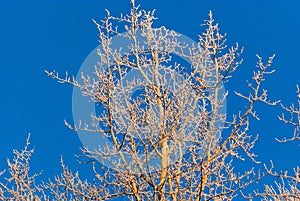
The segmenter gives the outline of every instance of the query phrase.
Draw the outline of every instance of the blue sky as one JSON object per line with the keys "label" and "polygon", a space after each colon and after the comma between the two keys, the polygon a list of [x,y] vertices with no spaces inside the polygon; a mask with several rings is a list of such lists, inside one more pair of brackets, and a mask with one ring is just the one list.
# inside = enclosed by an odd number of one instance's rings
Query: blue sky
{"label": "blue sky", "polygon": [[[31,161],[33,170],[43,170],[45,178],[60,172],[59,159],[62,154],[66,163],[73,168],[85,172],[85,167],[77,164],[73,154],[79,154],[80,141],[75,132],[68,130],[63,123],[64,118],[72,122],[72,86],[59,84],[45,75],[44,70],[55,70],[62,73],[68,71],[75,76],[86,56],[98,45],[97,30],[91,19],[101,20],[105,14],[104,9],[109,9],[112,14],[126,13],[129,8],[129,0],[66,0],[62,1],[54,0],[39,1],[35,0],[16,0],[12,1],[0,1],[0,85],[2,89],[0,104],[1,110],[0,114],[1,136],[0,169],[3,169],[6,158],[12,157],[12,148],[22,148],[28,133],[31,133],[31,143],[35,148],[35,154]],[[228,33],[228,41],[230,45],[236,42],[245,47],[244,64],[239,68],[231,82],[225,86],[230,91],[228,101],[228,111],[233,112],[242,107],[242,103],[233,96],[232,89],[246,90],[245,80],[252,78],[252,71],[255,70],[256,53],[265,58],[275,53],[274,67],[277,72],[264,84],[269,90],[270,98],[274,100],[281,99],[283,103],[288,104],[296,102],[295,85],[300,83],[299,49],[300,43],[300,17],[299,12],[300,4],[298,0],[283,1],[277,0],[262,0],[248,1],[232,0],[222,1],[212,0],[208,1],[190,0],[181,1],[167,0],[139,1],[144,9],[150,10],[155,9],[158,20],[157,24],[165,26],[196,40],[201,31],[200,25],[207,16],[209,9],[213,11],[215,18],[219,23],[222,31]],[[261,134],[255,150],[260,156],[259,160],[266,162],[272,158],[278,168],[288,169],[299,164],[300,159],[298,143],[280,144],[275,142],[274,138],[292,134],[292,129],[279,122],[275,117],[283,112],[279,107],[273,108],[259,105],[261,121],[252,123],[251,132]]]}

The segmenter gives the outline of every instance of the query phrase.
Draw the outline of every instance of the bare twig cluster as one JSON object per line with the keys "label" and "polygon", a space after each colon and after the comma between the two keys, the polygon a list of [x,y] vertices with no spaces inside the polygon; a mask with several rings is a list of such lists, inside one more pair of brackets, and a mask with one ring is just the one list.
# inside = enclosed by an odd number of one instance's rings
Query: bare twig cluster
{"label": "bare twig cluster", "polygon": [[[259,194],[259,190],[255,192],[256,196],[260,196],[263,197],[263,200],[273,200],[278,201],[282,200],[293,201],[300,201],[300,166],[293,168],[292,174],[287,171],[281,171],[277,172],[274,170],[274,166],[272,162],[270,167],[265,166],[266,172],[275,178],[275,185],[265,185],[264,192]],[[286,124],[290,125],[294,128],[294,132],[292,138],[277,139],[277,141],[282,142],[296,141],[300,139],[299,137],[300,115],[300,91],[297,85],[297,89],[298,107],[293,104],[289,107],[285,107],[282,103],[281,106],[289,115],[287,119],[283,113],[279,118],[280,120]]]}
{"label": "bare twig cluster", "polygon": [[36,185],[36,178],[39,174],[30,175],[29,172],[30,167],[29,163],[30,158],[33,153],[33,149],[29,149],[29,136],[26,142],[24,149],[20,152],[14,149],[14,156],[13,161],[7,160],[8,167],[7,172],[3,171],[0,173],[0,176],[8,175],[3,182],[0,182],[0,199],[3,200],[39,200],[38,195],[42,193],[42,189]]}

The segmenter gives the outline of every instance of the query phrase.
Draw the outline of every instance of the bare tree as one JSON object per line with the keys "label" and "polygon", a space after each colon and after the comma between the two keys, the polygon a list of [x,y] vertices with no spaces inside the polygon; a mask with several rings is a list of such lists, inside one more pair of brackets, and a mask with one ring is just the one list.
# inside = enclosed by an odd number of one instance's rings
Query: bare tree
{"label": "bare tree", "polygon": [[[11,190],[5,185],[1,183],[0,197],[8,199],[12,195],[16,199],[27,200],[35,196],[37,200],[106,200],[117,198],[140,201],[145,200],[232,200],[236,197],[243,196],[252,199],[252,197],[243,195],[242,190],[261,179],[265,174],[257,172],[255,168],[240,172],[232,165],[238,161],[251,160],[254,166],[259,163],[252,149],[258,137],[251,135],[248,131],[251,119],[260,120],[255,110],[255,104],[260,101],[273,107],[280,101],[269,101],[266,90],[261,87],[267,76],[275,72],[271,67],[274,56],[269,57],[266,63],[257,55],[257,68],[248,84],[250,94],[234,93],[247,102],[246,108],[230,117],[223,110],[228,92],[224,90],[223,82],[229,82],[233,73],[242,62],[241,56],[243,49],[236,44],[229,48],[226,44],[226,34],[222,34],[218,25],[214,20],[211,12],[203,25],[204,29],[196,45],[182,44],[179,39],[179,34],[164,27],[154,28],[155,15],[153,11],[149,12],[142,10],[131,0],[131,9],[129,14],[118,17],[113,16],[107,10],[107,17],[99,22],[95,22],[99,31],[99,40],[101,47],[98,51],[99,61],[94,70],[93,75],[82,74],[81,82],[72,77],[60,78],[57,72],[45,72],[50,76],[63,83],[68,83],[81,90],[83,96],[88,96],[90,100],[100,105],[99,113],[91,114],[91,123],[83,122],[73,125],[65,122],[66,126],[76,131],[84,131],[107,138],[112,145],[95,148],[83,147],[82,151],[86,163],[91,163],[96,182],[82,181],[77,173],[73,173],[62,163],[63,173],[52,181],[44,183],[38,186],[34,185],[34,177],[23,177],[24,181],[28,181],[24,187]],[[278,193],[271,187],[266,187],[265,193],[254,192],[254,196],[277,199],[289,198],[299,199],[299,167],[295,172],[295,177],[290,177],[286,174],[280,176],[295,183],[288,188],[278,184]],[[128,50],[112,47],[112,39],[115,35],[129,42]],[[298,115],[298,122],[293,123],[293,119],[287,120],[282,115],[281,120],[296,126],[295,133],[299,132],[299,112],[293,106],[285,110]],[[131,80],[125,79],[129,71],[140,75]],[[33,193],[21,198],[18,191]],[[28,175],[29,165],[26,159],[24,169]],[[18,182],[17,173],[12,173],[12,180]],[[271,169],[267,169],[267,173],[278,177]],[[24,156],[30,156],[32,152],[28,155],[25,146]],[[110,167],[102,165],[109,161]],[[182,63],[176,56],[185,59]],[[299,139],[298,133],[292,139]],[[8,162],[9,168],[14,167]]]}

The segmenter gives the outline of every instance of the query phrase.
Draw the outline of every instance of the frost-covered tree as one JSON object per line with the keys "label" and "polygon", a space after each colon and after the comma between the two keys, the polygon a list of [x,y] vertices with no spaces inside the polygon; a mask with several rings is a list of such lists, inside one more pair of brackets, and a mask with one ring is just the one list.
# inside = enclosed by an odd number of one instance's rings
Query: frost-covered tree
{"label": "frost-covered tree", "polygon": [[[265,64],[258,55],[256,68],[252,76],[252,81],[248,82],[249,93],[245,94],[235,91],[236,95],[247,102],[244,109],[235,114],[227,114],[224,109],[228,93],[224,88],[223,83],[228,82],[242,62],[241,55],[244,50],[237,45],[228,47],[226,43],[226,35],[221,33],[218,24],[214,22],[213,16],[210,11],[208,20],[204,21],[202,33],[195,44],[182,43],[179,34],[164,27],[154,27],[155,16],[153,11],[148,12],[141,9],[131,0],[131,9],[128,14],[115,17],[108,11],[105,19],[95,23],[98,28],[100,47],[98,51],[99,61],[96,66],[91,66],[94,70],[93,74],[81,74],[81,81],[68,76],[62,78],[55,72],[45,72],[50,76],[60,82],[73,85],[98,106],[98,111],[90,116],[91,122],[80,121],[72,125],[65,121],[66,126],[76,131],[84,131],[89,135],[101,136],[109,140],[112,146],[100,146],[96,148],[83,147],[82,152],[85,158],[85,163],[90,163],[95,176],[95,181],[83,181],[77,173],[73,173],[62,163],[63,173],[52,180],[39,185],[35,185],[35,176],[29,177],[29,159],[32,153],[28,148],[29,141],[22,152],[15,152],[14,164],[8,161],[10,178],[0,184],[0,198],[4,200],[108,200],[116,198],[127,200],[198,200],[232,200],[236,197],[252,199],[256,197],[267,200],[299,200],[299,167],[293,176],[274,172],[272,168],[266,168],[267,174],[282,177],[282,184],[278,183],[274,186],[266,186],[264,192],[259,190],[250,195],[244,194],[243,190],[260,180],[266,174],[257,172],[257,167],[242,171],[232,165],[244,160],[250,160],[255,167],[258,163],[252,149],[258,137],[248,132],[250,120],[259,119],[254,107],[258,101],[271,106],[275,105],[280,101],[270,101],[262,84],[268,76],[274,72],[271,66],[274,56],[269,57]],[[299,109],[292,106],[284,109],[297,116],[297,122],[282,116],[281,120],[296,127],[293,140],[299,139]],[[128,42],[127,50],[115,46],[112,39],[117,36]],[[130,80],[125,77],[132,72],[137,76]]]}

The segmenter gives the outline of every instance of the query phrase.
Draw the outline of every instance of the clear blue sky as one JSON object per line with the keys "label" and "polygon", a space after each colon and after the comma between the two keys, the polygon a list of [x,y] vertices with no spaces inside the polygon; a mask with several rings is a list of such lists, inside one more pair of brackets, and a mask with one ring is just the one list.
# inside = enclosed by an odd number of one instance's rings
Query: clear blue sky
{"label": "clear blue sky", "polygon": [[[55,70],[62,73],[68,71],[72,74],[76,74],[85,58],[98,44],[97,30],[91,19],[101,20],[104,16],[104,9],[109,9],[113,15],[117,15],[121,12],[126,13],[129,8],[129,0],[46,0],[42,1],[32,0],[16,0],[12,1],[0,1],[0,86],[2,87],[0,103],[1,148],[0,157],[0,169],[4,169],[5,159],[12,156],[12,148],[22,148],[28,133],[31,133],[31,143],[35,148],[35,154],[32,160],[32,169],[37,170],[43,170],[45,178],[60,172],[59,160],[60,154],[64,156],[66,164],[83,172],[85,168],[77,164],[73,154],[78,154],[81,143],[75,132],[68,130],[63,123],[64,118],[72,122],[72,87],[59,84],[45,75],[44,70]],[[287,104],[296,101],[295,85],[300,83],[299,49],[300,43],[300,1],[264,0],[247,1],[235,0],[220,1],[214,0],[207,1],[191,0],[180,1],[168,0],[159,0],[147,1],[139,1],[145,9],[151,10],[155,8],[159,25],[163,25],[196,40],[201,30],[200,25],[207,16],[209,9],[213,11],[216,19],[220,24],[222,31],[228,33],[228,42],[232,44],[236,42],[245,47],[244,63],[236,73],[231,83],[225,86],[229,91],[228,108],[229,112],[237,111],[237,105],[242,109],[242,104],[233,95],[232,90],[238,88],[242,90],[246,89],[245,79],[250,79],[255,68],[256,52],[265,58],[276,53],[274,65],[277,73],[267,81],[265,85],[269,90],[270,98],[274,100],[280,99]],[[251,125],[251,132],[261,134],[255,150],[260,156],[259,160],[267,162],[271,158],[278,168],[288,169],[300,164],[299,145],[294,143],[282,144],[275,142],[274,138],[292,134],[291,128],[285,126],[274,117],[282,112],[279,108],[262,107],[258,105],[262,110],[259,114],[262,120]]]}

